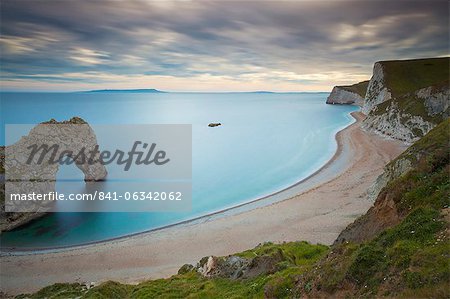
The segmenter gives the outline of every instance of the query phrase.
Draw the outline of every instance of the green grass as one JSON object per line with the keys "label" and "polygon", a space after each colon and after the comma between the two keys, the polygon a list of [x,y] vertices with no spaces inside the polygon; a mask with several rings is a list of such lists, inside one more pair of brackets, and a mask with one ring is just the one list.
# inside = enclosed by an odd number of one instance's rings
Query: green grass
{"label": "green grass", "polygon": [[450,296],[450,286],[443,287],[450,279],[450,266],[448,255],[450,244],[446,231],[449,225],[443,214],[447,211],[450,204],[449,159],[450,151],[448,147],[450,120],[446,120],[413,145],[397,159],[409,158],[413,164],[413,169],[406,174],[390,182],[382,192],[393,201],[398,212],[402,218],[399,224],[383,231],[373,239],[360,244],[350,243],[342,244],[332,249],[332,253],[318,263],[315,270],[305,273],[298,288],[306,291],[314,297],[320,294],[338,294],[353,297],[377,297],[381,296],[404,297],[414,293],[428,294],[432,297],[444,298]]}
{"label": "green grass", "polygon": [[[397,112],[401,117],[401,122],[406,125],[412,116],[419,116],[424,120],[434,124],[438,124],[444,120],[447,113],[442,113],[434,115],[430,115],[423,99],[420,99],[413,93],[420,89],[429,87],[433,88],[435,92],[443,90],[449,86],[450,70],[450,58],[431,58],[426,59],[387,61],[380,62],[383,67],[385,76],[384,78],[385,84],[391,93],[393,97],[389,100],[377,105],[370,113],[372,115],[382,115],[389,111],[398,110]],[[423,137],[423,131],[417,128],[410,129],[414,137]]]}
{"label": "green grass", "polygon": [[441,115],[438,114],[434,116],[429,115],[428,111],[425,105],[424,101],[416,97],[410,95],[406,95],[398,98],[396,100],[399,110],[404,114],[408,114],[412,116],[418,116],[422,117],[426,121],[428,121],[437,124],[443,120]]}
{"label": "green grass", "polygon": [[381,61],[386,75],[385,78],[385,83],[390,90],[394,97],[415,91],[416,90],[430,86],[443,84],[449,80],[450,74],[450,58],[430,58],[426,59],[407,60],[385,61]]}
{"label": "green grass", "polygon": [[328,251],[328,247],[323,245],[312,245],[306,242],[290,242],[281,244],[266,243],[251,250],[244,251],[235,255],[245,258],[251,258],[277,255],[283,257],[277,266],[279,270],[272,274],[261,275],[253,279],[239,280],[232,280],[223,278],[207,279],[195,272],[191,272],[180,275],[176,275],[169,279],[163,279],[145,282],[133,288],[130,294],[130,298],[246,298],[264,298],[264,293],[269,293],[279,298],[291,298],[291,292],[294,288],[296,277],[307,270],[318,260],[324,256]]}
{"label": "green grass", "polygon": [[[439,124],[443,121],[445,116],[442,114],[430,115],[425,105],[424,100],[418,98],[410,94],[406,94],[391,99],[377,105],[375,109],[371,111],[371,115],[381,115],[397,107],[401,115],[420,116],[424,120],[435,124]],[[422,133],[420,130],[415,136],[422,137]],[[403,123],[408,120],[406,119],[402,120]],[[396,104],[394,107],[394,103]]]}
{"label": "green grass", "polygon": [[40,298],[56,299],[69,298],[76,298],[82,296],[84,293],[86,288],[82,285],[77,283],[70,284],[66,283],[59,283],[46,287],[35,293],[31,295],[20,295],[15,298],[29,298],[33,299]]}
{"label": "green grass", "polygon": [[352,85],[342,86],[337,86],[345,90],[356,93],[362,97],[363,98],[364,98],[368,87],[369,82],[368,80],[366,81],[360,82]]}
{"label": "green grass", "polygon": [[256,248],[239,253],[234,255],[239,256],[245,258],[253,258],[259,256],[266,256],[281,255],[283,260],[283,261],[287,262],[292,265],[300,266],[301,265],[310,264],[311,260],[321,255],[326,251],[328,247],[324,245],[316,245],[312,246],[308,242],[303,241],[299,242],[292,242],[280,244],[276,244],[268,242],[256,247]]}
{"label": "green grass", "polygon": [[104,283],[99,286],[90,289],[85,293],[80,296],[86,298],[96,298],[115,299],[126,298],[130,296],[130,292],[133,290],[133,286],[119,283],[117,282],[109,281]]}
{"label": "green grass", "polygon": [[130,294],[130,298],[241,298],[246,297],[263,298],[265,283],[270,280],[270,276],[263,276],[247,281],[237,281],[226,279],[206,279],[201,277],[199,273],[191,272],[183,275],[178,275],[168,279],[164,279],[146,282],[134,287]]}
{"label": "green grass", "polygon": [[[406,158],[411,161],[414,165],[418,165],[419,157],[425,158],[428,157],[435,160],[439,160],[440,158],[437,159],[432,157],[440,156],[438,157],[444,157],[448,151],[449,144],[450,124],[450,119],[446,119],[428,133],[422,138],[416,142],[400,155],[396,160]],[[395,160],[390,163],[392,166],[395,162]],[[433,153],[429,155],[426,153]]]}
{"label": "green grass", "polygon": [[205,278],[195,271],[186,271],[182,274],[178,274],[166,279],[151,280],[135,285],[128,285],[110,281],[88,290],[78,284],[56,284],[45,288],[31,295],[31,298],[71,298],[75,297],[84,298],[181,298],[262,298],[266,296],[277,298],[292,298],[296,291],[295,284],[298,277],[303,273],[311,268],[313,264],[325,256],[328,252],[329,248],[323,245],[313,245],[306,242],[291,242],[281,244],[267,243],[260,245],[253,249],[235,255],[250,259],[257,257],[270,257],[276,255],[281,258],[275,273],[263,274],[251,279],[245,279]]}

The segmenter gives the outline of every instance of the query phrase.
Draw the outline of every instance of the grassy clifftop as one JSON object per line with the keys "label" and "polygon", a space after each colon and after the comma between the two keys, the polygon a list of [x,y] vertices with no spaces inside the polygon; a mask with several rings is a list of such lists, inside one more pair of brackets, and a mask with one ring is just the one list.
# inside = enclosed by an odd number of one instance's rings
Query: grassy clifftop
{"label": "grassy clifftop", "polygon": [[374,66],[374,72],[369,85],[362,110],[368,117],[364,120],[363,127],[379,134],[411,143],[416,141],[449,116],[450,76],[450,57],[434,58],[407,60],[383,61],[377,62]]}
{"label": "grassy clifftop", "polygon": [[385,84],[391,93],[393,98],[379,105],[373,112],[373,114],[382,114],[389,110],[394,101],[401,113],[413,116],[419,116],[425,120],[436,124],[441,122],[447,116],[440,113],[434,114],[430,112],[423,98],[419,98],[414,92],[420,89],[432,87],[431,93],[439,91],[448,88],[450,76],[450,58],[430,58],[426,59],[389,61],[380,62],[383,66],[385,77]]}
{"label": "grassy clifftop", "polygon": [[337,87],[350,92],[353,92],[364,98],[366,93],[369,82],[368,80],[366,81],[361,82],[351,85],[341,86],[337,86]]}
{"label": "grassy clifftop", "polygon": [[450,58],[445,57],[443,58],[431,58],[423,59],[405,60],[381,61],[385,75],[385,84],[391,92],[393,96],[397,96],[416,91],[416,90],[427,87],[437,85],[448,84],[450,76]]}

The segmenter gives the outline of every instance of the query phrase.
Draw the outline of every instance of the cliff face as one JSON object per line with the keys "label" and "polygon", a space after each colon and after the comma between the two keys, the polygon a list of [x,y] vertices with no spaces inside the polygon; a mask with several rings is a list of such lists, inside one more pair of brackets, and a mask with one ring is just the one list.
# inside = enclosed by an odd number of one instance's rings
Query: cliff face
{"label": "cliff face", "polygon": [[424,135],[434,127],[436,123],[425,120],[423,117],[416,115],[412,115],[408,113],[404,113],[396,102],[390,102],[384,111],[380,109],[375,111],[366,118],[362,125],[363,128],[367,130],[372,131],[380,135],[389,137],[403,141],[407,143],[411,143],[417,140]]}
{"label": "cliff face", "polygon": [[335,86],[327,99],[326,104],[354,104],[359,106],[363,106],[364,102],[364,98],[369,81],[365,81],[353,85],[345,86]]}
{"label": "cliff face", "polygon": [[444,168],[448,166],[448,133],[450,130],[450,121],[448,119],[432,130],[424,137],[409,148],[397,158],[386,166],[383,173],[379,176],[374,184],[369,191],[369,199],[375,199],[374,206],[363,216],[350,225],[340,234],[334,244],[338,244],[350,241],[353,242],[362,242],[371,239],[377,235],[382,231],[399,223],[407,214],[412,209],[410,207],[405,208],[399,200],[404,200],[399,195],[395,183],[400,185],[400,181],[405,179],[404,175],[413,170],[425,171],[430,172],[434,171],[433,167],[424,167],[425,161],[435,157],[437,161],[434,163],[442,163]]}
{"label": "cliff face", "polygon": [[[9,193],[18,194],[31,193],[31,190],[44,194],[55,191],[56,175],[60,164],[41,163],[37,162],[37,156],[29,164],[28,159],[30,146],[47,144],[52,145],[56,143],[59,147],[54,155],[58,157],[70,151],[77,154],[84,148],[90,150],[98,146],[95,134],[91,127],[81,118],[74,117],[68,121],[58,122],[54,120],[40,124],[31,129],[27,136],[22,137],[19,141],[2,149],[7,158],[0,152],[0,161],[2,173],[6,169],[8,177],[7,184]],[[25,202],[21,201],[17,203],[13,201],[5,202],[5,181],[2,174],[0,198],[0,232],[10,230],[44,215],[52,209],[54,202]],[[85,175],[85,181],[95,181],[104,179],[107,174],[105,166],[98,160],[98,155],[94,157],[96,163],[89,163],[80,157],[76,157],[75,164]],[[16,184],[14,180],[22,180],[27,183]],[[5,207],[15,212],[5,212]]]}
{"label": "cliff face", "polygon": [[449,86],[449,58],[439,58],[437,59],[427,59],[396,61],[385,61],[375,63],[372,77],[369,83],[362,111],[367,117],[363,123],[363,128],[381,135],[401,140],[407,143],[413,143],[423,136],[448,116],[449,97],[450,93]]}
{"label": "cliff face", "polygon": [[335,86],[332,91],[326,102],[328,104],[355,104],[361,106],[362,106],[364,99],[356,93],[347,91],[338,86]]}
{"label": "cliff face", "polygon": [[390,298],[448,298],[450,294],[448,283],[450,276],[450,269],[448,260],[450,211],[449,207],[450,189],[448,173],[450,169],[449,160],[448,133],[450,129],[450,120],[446,119],[420,140],[410,147],[395,160],[386,166],[385,171],[378,181],[376,189],[379,193],[373,206],[368,212],[346,228],[339,236],[328,255],[298,279],[297,290],[305,292],[302,298],[378,298],[386,296]]}
{"label": "cliff face", "polygon": [[391,98],[391,94],[388,90],[385,83],[382,63],[378,62],[374,64],[372,79],[369,82],[368,88],[365,97],[366,99],[362,108],[362,112],[367,115],[375,106]]}
{"label": "cliff face", "polygon": [[444,118],[449,116],[448,106],[449,108],[449,102],[450,92],[448,84],[447,86],[435,87],[429,87],[417,90],[414,94],[417,98],[424,101],[424,104],[428,114],[432,117],[441,114]]}
{"label": "cliff face", "polygon": [[366,214],[356,220],[344,230],[343,230],[335,241],[335,244],[341,244],[345,242],[357,242],[359,243],[371,239],[387,228],[396,225],[400,222],[401,218],[396,207],[396,205],[390,193],[385,191],[384,188],[392,181],[400,177],[412,169],[412,164],[410,160],[404,157],[400,157],[385,167],[384,171],[377,179],[368,191],[369,199],[376,201]]}

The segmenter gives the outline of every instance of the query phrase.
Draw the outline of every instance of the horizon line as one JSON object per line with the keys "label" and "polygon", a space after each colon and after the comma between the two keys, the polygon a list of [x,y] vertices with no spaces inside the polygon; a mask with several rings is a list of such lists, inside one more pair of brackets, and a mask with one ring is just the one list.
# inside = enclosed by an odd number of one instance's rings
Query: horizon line
{"label": "horizon line", "polygon": [[[223,93],[221,94],[228,93],[277,93],[275,94],[284,93],[328,93],[332,91],[264,91],[203,91],[169,91],[153,89],[147,89],[138,88],[136,89],[109,89],[87,90],[65,91],[41,90],[1,90],[0,88],[0,93],[139,93],[135,91],[141,91],[140,93],[156,93],[154,94],[163,93],[218,93],[216,94]],[[144,91],[148,90],[148,92]]]}

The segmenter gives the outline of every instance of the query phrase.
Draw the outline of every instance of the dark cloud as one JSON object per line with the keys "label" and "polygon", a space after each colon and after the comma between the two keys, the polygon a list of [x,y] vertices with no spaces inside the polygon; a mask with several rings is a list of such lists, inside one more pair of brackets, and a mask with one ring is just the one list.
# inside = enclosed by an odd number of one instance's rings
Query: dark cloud
{"label": "dark cloud", "polygon": [[[1,72],[3,80],[16,78],[46,81],[56,79],[58,74],[94,72],[115,75],[153,75],[183,77],[205,74],[235,78],[261,78],[265,80],[296,81],[312,85],[321,80],[318,74],[336,71],[347,73],[369,74],[372,63],[379,60],[448,55],[448,1],[291,1],[287,2],[251,1],[242,2],[216,1],[209,2],[125,1],[30,1],[5,0],[1,4]],[[317,78],[303,78],[309,74],[315,74]],[[79,78],[68,78],[69,81],[83,81]]]}

